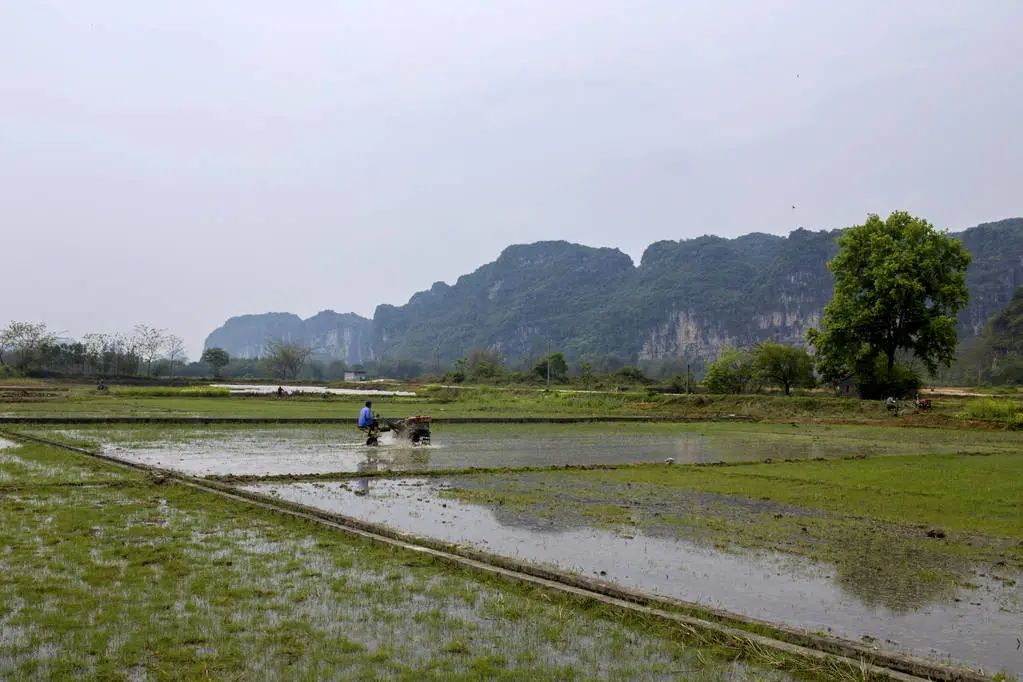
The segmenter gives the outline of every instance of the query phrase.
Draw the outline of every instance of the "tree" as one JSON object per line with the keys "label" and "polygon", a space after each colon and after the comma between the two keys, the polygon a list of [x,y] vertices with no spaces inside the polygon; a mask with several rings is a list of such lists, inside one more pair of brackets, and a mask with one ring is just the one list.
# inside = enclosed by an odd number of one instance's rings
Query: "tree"
{"label": "tree", "polygon": [[143,324],[137,324],[134,329],[130,342],[131,347],[135,350],[139,357],[146,365],[147,373],[152,374],[152,364],[160,352],[166,341],[165,330],[148,326]]}
{"label": "tree", "polygon": [[563,382],[567,379],[568,365],[562,352],[555,352],[540,360],[533,368],[534,374],[545,380],[549,377],[552,381]]}
{"label": "tree", "polygon": [[748,351],[725,347],[719,353],[718,359],[709,365],[703,381],[712,393],[746,393],[753,390],[757,376],[752,356]]}
{"label": "tree", "polygon": [[875,214],[869,215],[865,224],[848,229],[839,239],[840,253],[827,264],[835,278],[834,298],[825,308],[819,329],[810,329],[806,337],[816,349],[819,366],[826,379],[833,380],[859,367],[873,368],[875,358],[883,357],[887,374],[892,375],[899,351],[909,352],[933,374],[940,363],[949,366],[954,356],[957,341],[955,315],[969,300],[964,275],[971,259],[962,243],[920,218],[913,217],[905,212],[894,212],[884,222]]}
{"label": "tree", "polygon": [[184,353],[185,355],[185,347],[184,340],[177,335],[171,334],[166,337],[165,344],[165,354],[170,366],[171,372],[179,362],[185,362]]}
{"label": "tree", "polygon": [[789,395],[791,386],[810,387],[816,384],[813,372],[813,358],[803,349],[770,341],[765,341],[754,348],[752,355],[754,366],[759,378],[767,383],[783,387],[785,395]]}
{"label": "tree", "polygon": [[466,358],[464,370],[466,377],[471,380],[490,379],[500,376],[503,370],[500,352],[495,348],[472,348]]}
{"label": "tree", "polygon": [[41,356],[46,348],[55,342],[56,337],[53,333],[49,332],[45,323],[33,323],[13,321],[6,328],[0,329],[0,364],[7,363],[22,371],[29,369],[34,365]]}
{"label": "tree", "polygon": [[212,368],[214,377],[218,377],[221,371],[230,361],[230,356],[224,349],[217,347],[211,347],[204,350],[200,358],[201,362],[205,363]]}
{"label": "tree", "polygon": [[266,355],[264,359],[265,364],[275,376],[282,379],[297,376],[312,352],[312,349],[296,343],[279,341],[268,341],[265,346]]}

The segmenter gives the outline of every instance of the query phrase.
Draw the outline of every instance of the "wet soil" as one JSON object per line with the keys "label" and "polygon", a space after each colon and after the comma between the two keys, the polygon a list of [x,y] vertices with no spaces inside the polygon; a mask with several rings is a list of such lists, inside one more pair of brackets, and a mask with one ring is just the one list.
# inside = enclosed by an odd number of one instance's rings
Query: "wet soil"
{"label": "wet soil", "polygon": [[869,429],[835,434],[792,427],[791,433],[765,432],[752,425],[738,431],[665,424],[532,424],[527,427],[512,425],[435,425],[431,447],[417,448],[386,440],[381,448],[364,447],[364,436],[354,427],[333,425],[295,427],[275,426],[245,427],[160,425],[141,429],[130,427],[87,427],[46,431],[102,444],[105,453],[134,461],[178,470],[194,475],[290,475],[354,472],[368,466],[383,471],[413,471],[455,469],[651,463],[671,459],[679,464],[822,458],[926,452],[956,452],[993,446],[964,443],[950,436],[946,443],[930,434],[923,445],[908,432],[898,441]]}
{"label": "wet soil", "polygon": [[[663,532],[655,527],[642,527],[623,533],[577,519],[546,518],[454,500],[445,494],[453,483],[463,485],[465,480],[422,479],[368,479],[340,482],[247,485],[245,489],[388,526],[395,529],[600,578],[629,587],[747,615],[943,660],[950,659],[990,671],[1023,672],[1023,655],[1016,648],[1023,612],[1020,580],[997,579],[983,569],[975,570],[969,584],[913,604],[870,597],[850,586],[861,582],[839,573],[834,565],[769,550],[734,551]],[[900,561],[900,557],[879,555],[873,564]],[[790,514],[789,509],[770,510]]]}

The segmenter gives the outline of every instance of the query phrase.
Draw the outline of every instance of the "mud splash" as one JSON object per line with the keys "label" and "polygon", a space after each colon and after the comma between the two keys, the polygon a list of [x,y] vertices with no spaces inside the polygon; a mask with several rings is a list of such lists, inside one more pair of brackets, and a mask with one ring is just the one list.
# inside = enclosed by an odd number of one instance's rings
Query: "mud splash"
{"label": "mud splash", "polygon": [[507,526],[491,509],[440,497],[447,484],[436,479],[360,480],[344,483],[249,484],[244,489],[381,524],[407,532],[601,578],[629,587],[815,631],[820,631],[940,660],[952,660],[991,671],[1023,672],[1023,655],[1016,648],[1023,603],[1020,589],[977,574],[974,589],[961,590],[957,601],[933,603],[911,611],[894,611],[881,605],[867,603],[842,587],[828,566],[773,552],[734,554],[688,541],[644,534],[622,535],[605,529],[585,527],[553,531],[545,524]]}

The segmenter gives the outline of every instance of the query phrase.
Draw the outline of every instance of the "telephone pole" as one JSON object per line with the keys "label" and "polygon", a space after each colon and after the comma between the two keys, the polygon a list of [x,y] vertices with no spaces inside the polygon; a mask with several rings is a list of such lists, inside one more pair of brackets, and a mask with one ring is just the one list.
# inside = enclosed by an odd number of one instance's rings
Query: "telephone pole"
{"label": "telephone pole", "polygon": [[547,375],[546,382],[548,389],[550,385],[551,371],[551,342],[548,338],[547,369]]}

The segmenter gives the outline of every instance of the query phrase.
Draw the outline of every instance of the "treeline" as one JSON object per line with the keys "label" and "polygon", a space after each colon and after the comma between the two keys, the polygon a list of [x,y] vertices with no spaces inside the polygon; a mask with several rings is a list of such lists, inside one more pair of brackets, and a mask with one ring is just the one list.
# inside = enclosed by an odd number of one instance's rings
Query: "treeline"
{"label": "treeline", "polygon": [[98,376],[135,376],[143,374],[153,376],[169,374],[185,363],[184,342],[180,337],[163,329],[140,324],[128,333],[87,333],[79,340],[62,340],[43,323],[13,321],[0,330],[0,376],[43,374]]}

